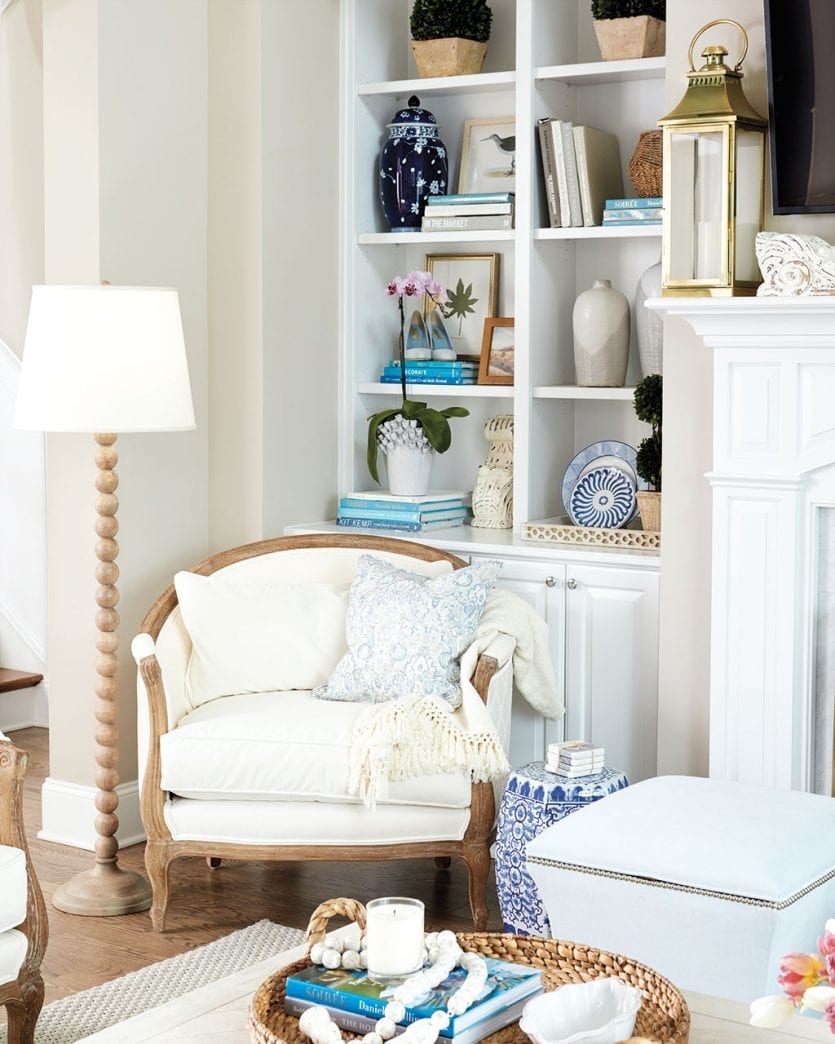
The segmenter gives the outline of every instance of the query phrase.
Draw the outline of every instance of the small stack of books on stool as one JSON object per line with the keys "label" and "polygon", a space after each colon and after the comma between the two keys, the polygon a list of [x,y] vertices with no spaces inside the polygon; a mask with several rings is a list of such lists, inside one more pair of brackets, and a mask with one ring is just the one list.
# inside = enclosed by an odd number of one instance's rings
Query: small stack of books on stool
{"label": "small stack of books on stool", "polygon": [[605,749],[586,742],[574,741],[549,744],[547,754],[546,769],[551,772],[564,777],[573,778],[595,774],[601,772],[605,766]]}

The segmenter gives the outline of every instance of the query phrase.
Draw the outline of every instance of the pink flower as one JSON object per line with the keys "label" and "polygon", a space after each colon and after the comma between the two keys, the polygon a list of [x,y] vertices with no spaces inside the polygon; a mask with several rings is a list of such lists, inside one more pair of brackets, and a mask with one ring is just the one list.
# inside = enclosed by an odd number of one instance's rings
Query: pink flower
{"label": "pink flower", "polygon": [[835,919],[830,919],[826,921],[824,937],[818,939],[817,945],[820,955],[824,958],[828,958],[835,955]]}
{"label": "pink flower", "polygon": [[418,297],[423,295],[423,289],[410,279],[405,284],[403,288],[403,294],[406,296],[411,296]]}
{"label": "pink flower", "polygon": [[396,276],[388,284],[385,291],[388,296],[402,296],[407,281],[402,277]]}
{"label": "pink flower", "polygon": [[431,274],[427,271],[419,271],[413,270],[409,275],[408,279],[418,287],[421,293],[426,292],[428,286],[432,279]]}
{"label": "pink flower", "polygon": [[426,287],[426,292],[439,304],[443,304],[447,303],[448,298],[445,290],[441,283],[436,280],[430,280]]}
{"label": "pink flower", "polygon": [[790,953],[784,956],[780,963],[780,973],[777,978],[778,984],[787,996],[798,1002],[807,988],[818,984],[825,975],[825,967],[823,962],[817,954]]}
{"label": "pink flower", "polygon": [[824,1018],[829,1028],[831,1033],[835,1034],[835,1001],[831,1001],[826,1007],[824,1011]]}
{"label": "pink flower", "polygon": [[830,983],[835,986],[835,954],[830,954],[825,958],[826,969],[826,973]]}

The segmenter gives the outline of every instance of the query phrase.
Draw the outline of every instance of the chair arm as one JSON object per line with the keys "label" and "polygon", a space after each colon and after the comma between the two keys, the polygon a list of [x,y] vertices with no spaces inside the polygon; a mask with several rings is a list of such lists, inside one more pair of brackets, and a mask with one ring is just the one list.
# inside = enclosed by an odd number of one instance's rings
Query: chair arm
{"label": "chair arm", "polygon": [[27,910],[26,919],[20,927],[28,942],[27,952],[19,976],[25,972],[35,972],[40,966],[48,941],[48,919],[42,893],[29,852],[24,828],[22,795],[23,780],[28,763],[28,755],[8,740],[1,740],[0,745],[0,843],[24,851],[27,875]]}
{"label": "chair arm", "polygon": [[513,683],[513,666],[512,657],[516,644],[515,639],[510,635],[501,633],[491,640],[487,647],[480,654],[471,681],[487,707],[504,751],[509,752]]}
{"label": "chair arm", "polygon": [[140,799],[143,824],[149,838],[170,838],[170,833],[164,819],[164,796],[161,786],[160,738],[169,730],[169,715],[161,668],[157,658],[154,639],[147,632],[135,635],[130,648],[138,667],[139,676],[147,698],[147,736],[140,736],[140,743],[144,748],[144,760],[140,749],[140,762],[141,784]]}

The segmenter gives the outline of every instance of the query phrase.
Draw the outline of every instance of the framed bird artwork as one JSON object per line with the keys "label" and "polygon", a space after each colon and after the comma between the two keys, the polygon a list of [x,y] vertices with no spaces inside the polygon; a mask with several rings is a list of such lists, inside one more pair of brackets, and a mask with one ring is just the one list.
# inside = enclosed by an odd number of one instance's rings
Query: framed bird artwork
{"label": "framed bird artwork", "polygon": [[515,191],[515,170],[516,136],[514,116],[477,118],[466,120],[464,125],[458,193],[499,193]]}

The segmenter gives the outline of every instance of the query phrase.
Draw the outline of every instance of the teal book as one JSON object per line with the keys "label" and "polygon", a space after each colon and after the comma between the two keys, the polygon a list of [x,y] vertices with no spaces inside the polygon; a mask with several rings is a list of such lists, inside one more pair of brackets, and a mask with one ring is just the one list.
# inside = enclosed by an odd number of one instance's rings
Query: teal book
{"label": "teal book", "polygon": [[366,508],[370,510],[383,510],[391,512],[393,517],[399,517],[403,515],[427,516],[442,511],[469,509],[463,494],[456,496],[434,500],[423,500],[417,501],[409,499],[393,498],[388,498],[381,493],[367,497],[356,495],[348,495],[340,499],[340,508]]}
{"label": "teal book", "polygon": [[[444,375],[438,374],[414,375],[406,374],[406,384],[456,385],[475,384],[477,375],[474,370],[472,373],[451,373]],[[380,378],[380,383],[387,384],[398,384],[402,381],[399,372],[394,374],[384,371]]]}
{"label": "teal book", "polygon": [[610,198],[605,201],[605,210],[609,211],[616,210],[641,208],[656,209],[663,207],[663,201],[662,197],[632,197],[630,198]]}
{"label": "teal book", "polygon": [[[311,966],[289,976],[286,981],[286,997],[309,1001],[372,1018],[380,1018],[397,984],[376,982],[366,971],[330,970],[317,966]],[[541,970],[528,965],[515,964],[487,958],[488,976],[481,994],[467,1011],[451,1018],[449,1027],[440,1034],[445,1038],[452,1038],[490,1015],[540,991],[541,987]],[[405,1024],[429,1017],[436,1011],[446,1009],[451,996],[464,982],[467,972],[457,967],[446,979],[406,1011]]]}
{"label": "teal book", "polygon": [[471,204],[502,203],[512,203],[514,199],[514,192],[499,192],[491,193],[486,193],[453,194],[445,195],[431,195],[426,198],[427,209],[437,206]]}
{"label": "teal book", "polygon": [[340,502],[338,513],[338,518],[376,519],[419,523],[436,521],[453,520],[467,517],[470,510],[462,506],[451,509],[428,512],[416,512],[408,513],[388,508],[376,509],[364,506],[359,507],[347,506]]}
{"label": "teal book", "polygon": [[462,514],[456,519],[422,522],[418,522],[396,519],[376,519],[344,517],[337,517],[336,526],[351,528],[395,530],[416,533],[430,530],[454,527],[464,524],[465,518]]}

